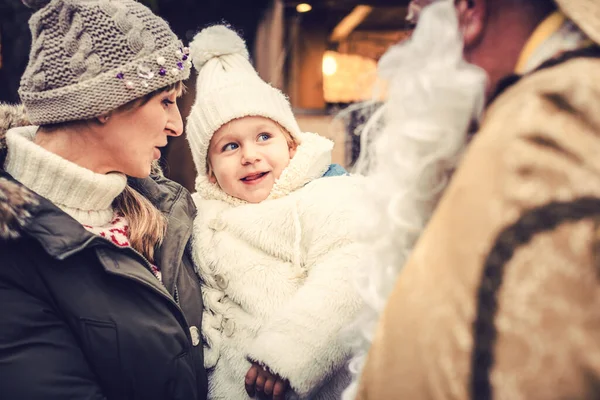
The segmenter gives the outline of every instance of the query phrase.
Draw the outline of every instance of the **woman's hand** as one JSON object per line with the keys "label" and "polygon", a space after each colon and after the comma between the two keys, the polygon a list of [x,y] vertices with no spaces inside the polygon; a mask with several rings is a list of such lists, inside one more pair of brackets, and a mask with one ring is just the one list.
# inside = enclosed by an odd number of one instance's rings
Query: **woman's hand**
{"label": "woman's hand", "polygon": [[289,382],[275,374],[273,374],[256,363],[252,363],[251,367],[248,371],[245,377],[245,387],[249,396],[253,398],[256,393],[261,398],[276,400],[284,400],[286,392],[289,386]]}

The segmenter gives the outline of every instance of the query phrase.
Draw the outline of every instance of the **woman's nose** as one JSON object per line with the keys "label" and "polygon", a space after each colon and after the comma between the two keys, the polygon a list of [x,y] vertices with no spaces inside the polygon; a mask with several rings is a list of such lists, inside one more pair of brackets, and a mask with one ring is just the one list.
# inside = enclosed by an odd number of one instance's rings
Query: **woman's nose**
{"label": "woman's nose", "polygon": [[169,118],[167,122],[166,129],[169,136],[180,136],[183,132],[183,123],[180,111],[176,103],[169,108]]}

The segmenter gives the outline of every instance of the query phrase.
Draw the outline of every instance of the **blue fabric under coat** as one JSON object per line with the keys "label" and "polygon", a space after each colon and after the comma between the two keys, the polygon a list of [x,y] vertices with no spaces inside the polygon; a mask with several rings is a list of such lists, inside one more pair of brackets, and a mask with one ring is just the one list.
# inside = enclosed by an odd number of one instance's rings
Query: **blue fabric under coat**
{"label": "blue fabric under coat", "polygon": [[322,177],[342,176],[349,175],[349,174],[341,165],[337,164],[331,164],[328,169],[323,175]]}

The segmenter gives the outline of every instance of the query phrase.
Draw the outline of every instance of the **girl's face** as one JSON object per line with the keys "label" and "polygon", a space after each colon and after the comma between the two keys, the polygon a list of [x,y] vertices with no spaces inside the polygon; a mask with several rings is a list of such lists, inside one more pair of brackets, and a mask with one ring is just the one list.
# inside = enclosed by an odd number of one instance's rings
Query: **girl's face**
{"label": "girl's face", "polygon": [[266,199],[269,195],[275,182],[289,163],[295,152],[295,146],[291,145],[282,128],[270,119],[252,116],[234,120],[224,125],[216,131],[211,140],[208,153],[209,171],[209,178],[212,183],[217,183],[227,194],[251,203],[258,203]]}
{"label": "girl's face", "polygon": [[110,166],[109,170],[123,173],[129,176],[141,178],[147,177],[150,173],[152,161],[159,159],[161,155],[160,148],[166,146],[168,136],[181,136],[183,129],[183,122],[175,99],[180,94],[180,90],[175,89],[158,93],[143,105],[124,110],[112,112],[104,124],[103,132],[98,137],[98,147],[102,148],[106,164]]}

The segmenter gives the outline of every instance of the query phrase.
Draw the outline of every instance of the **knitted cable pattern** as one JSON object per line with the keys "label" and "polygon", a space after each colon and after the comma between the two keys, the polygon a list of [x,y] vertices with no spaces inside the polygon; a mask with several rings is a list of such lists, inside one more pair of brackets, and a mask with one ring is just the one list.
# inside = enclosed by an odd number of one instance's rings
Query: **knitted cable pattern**
{"label": "knitted cable pattern", "polygon": [[142,20],[136,15],[128,10],[126,6],[120,3],[116,3],[113,1],[105,0],[99,3],[100,9],[113,19],[116,26],[126,38],[127,44],[132,52],[137,55],[145,55],[154,51],[155,45],[152,34],[148,32]]}
{"label": "knitted cable pattern", "polygon": [[29,67],[25,70],[20,82],[20,86],[35,91],[44,90],[45,76],[44,72],[42,68],[45,57],[43,51],[44,50],[45,36],[46,31],[42,30],[43,23],[36,23],[35,17],[37,14],[30,19],[30,26],[32,37],[32,46],[30,52],[30,61],[31,67]]}
{"label": "knitted cable pattern", "polygon": [[490,377],[494,362],[494,350],[497,339],[497,329],[495,325],[495,319],[498,312],[498,298],[507,265],[517,250],[530,242],[534,236],[545,232],[552,231],[562,224],[600,216],[600,198],[584,197],[571,202],[553,202],[526,212],[513,224],[505,229],[499,234],[495,243],[486,260],[478,290],[476,314],[473,324],[473,331],[474,341],[471,362],[471,379],[470,384],[471,398],[479,400],[493,400],[493,390]]}
{"label": "knitted cable pattern", "polygon": [[93,54],[94,51],[92,38],[89,33],[84,30],[84,25],[80,14],[76,14],[72,6],[65,6],[61,11],[59,17],[59,25],[65,34],[64,44],[67,55],[71,57],[70,64],[71,70],[78,80],[86,79],[96,76],[101,70],[101,60],[97,54]]}

